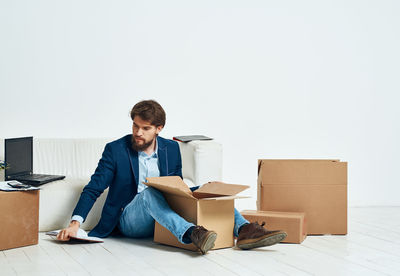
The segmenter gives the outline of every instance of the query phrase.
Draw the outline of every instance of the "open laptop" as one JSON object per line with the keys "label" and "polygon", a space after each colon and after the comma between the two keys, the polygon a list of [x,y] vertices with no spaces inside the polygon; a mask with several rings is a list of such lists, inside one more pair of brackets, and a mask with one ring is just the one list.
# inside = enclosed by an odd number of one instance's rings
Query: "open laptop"
{"label": "open laptop", "polygon": [[5,180],[16,180],[29,185],[37,186],[53,181],[62,179],[66,176],[58,175],[33,174],[33,137],[23,137],[19,138],[5,139],[5,161],[7,165],[5,172]]}

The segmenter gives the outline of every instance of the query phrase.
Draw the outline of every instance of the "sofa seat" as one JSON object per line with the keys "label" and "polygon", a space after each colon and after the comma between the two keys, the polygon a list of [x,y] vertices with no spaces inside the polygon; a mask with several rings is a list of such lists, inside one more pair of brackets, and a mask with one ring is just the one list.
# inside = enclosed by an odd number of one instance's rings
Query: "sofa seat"
{"label": "sofa seat", "polygon": [[[45,184],[41,186],[39,206],[39,231],[49,231],[62,228],[66,226],[78,201],[83,188],[89,181],[89,179],[84,179],[72,178],[67,176],[65,179]],[[106,189],[101,196],[97,199],[86,220],[82,225],[81,228],[85,230],[91,230],[96,225],[100,218],[102,207],[103,206],[109,189]]]}

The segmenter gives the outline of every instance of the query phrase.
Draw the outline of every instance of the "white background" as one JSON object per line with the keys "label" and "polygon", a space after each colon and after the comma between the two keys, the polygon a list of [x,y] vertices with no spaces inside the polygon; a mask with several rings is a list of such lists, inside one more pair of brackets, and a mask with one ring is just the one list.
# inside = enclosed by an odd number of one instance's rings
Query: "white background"
{"label": "white background", "polygon": [[253,200],[238,204],[255,207],[257,168],[257,158],[337,158],[349,162],[349,206],[380,205],[400,205],[399,149],[400,133],[399,89],[400,63],[400,1],[219,1],[127,1],[12,1],[0,0],[0,49],[1,137],[15,137],[29,135],[37,137],[118,137],[130,132],[131,126],[129,111],[135,103],[143,99],[157,99],[167,111],[167,124],[161,135],[167,138],[177,135],[202,134],[213,137],[224,146],[224,182],[250,184]]}

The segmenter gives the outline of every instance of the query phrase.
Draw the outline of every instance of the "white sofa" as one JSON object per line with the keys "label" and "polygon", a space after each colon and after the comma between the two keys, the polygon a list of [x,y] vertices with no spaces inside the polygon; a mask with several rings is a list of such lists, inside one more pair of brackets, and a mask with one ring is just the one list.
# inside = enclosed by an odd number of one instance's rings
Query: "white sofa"
{"label": "white sofa", "polygon": [[[97,165],[106,143],[115,139],[54,139],[34,138],[33,143],[33,169],[34,173],[56,174],[66,175],[66,179],[45,184],[41,186],[40,197],[39,220],[39,231],[46,231],[63,228],[68,225],[73,210],[78,200],[83,187],[88,183]],[[222,145],[214,141],[193,141],[188,143],[179,143],[182,156],[183,176],[185,183],[190,186],[197,185],[201,185],[209,181],[222,181]],[[108,189],[98,198],[82,227],[85,230],[90,230],[96,225],[100,217]],[[0,139],[0,160],[4,160],[4,139]],[[1,173],[0,180],[4,180],[4,172]]]}

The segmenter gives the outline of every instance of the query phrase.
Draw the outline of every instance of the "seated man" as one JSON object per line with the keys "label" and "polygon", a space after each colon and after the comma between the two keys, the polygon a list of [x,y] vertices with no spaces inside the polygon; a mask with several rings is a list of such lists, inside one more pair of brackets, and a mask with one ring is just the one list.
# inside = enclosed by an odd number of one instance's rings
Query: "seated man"
{"label": "seated man", "polygon": [[[73,214],[69,227],[60,231],[57,237],[60,240],[69,240],[69,236],[75,236],[81,224],[85,219],[96,200],[108,186],[109,191],[104,205],[99,223],[89,234],[89,236],[106,237],[116,228],[125,236],[137,238],[153,236],[154,232],[154,221],[158,222],[176,236],[179,241],[186,244],[193,243],[204,254],[213,247],[217,236],[215,232],[193,224],[185,220],[171,209],[161,193],[157,190],[142,183],[148,177],[154,177],[175,175],[182,177],[182,169],[180,150],[177,142],[159,137],[158,135],[165,125],[165,113],[162,107],[155,101],[149,100],[136,103],[131,112],[131,117],[133,121],[132,134],[123,137],[106,145],[104,151],[96,169],[89,182],[84,188]],[[237,246],[243,249],[272,245],[281,241],[286,237],[286,233],[282,231],[269,231],[257,223],[248,223],[235,208],[235,220],[234,235],[238,237]]]}

